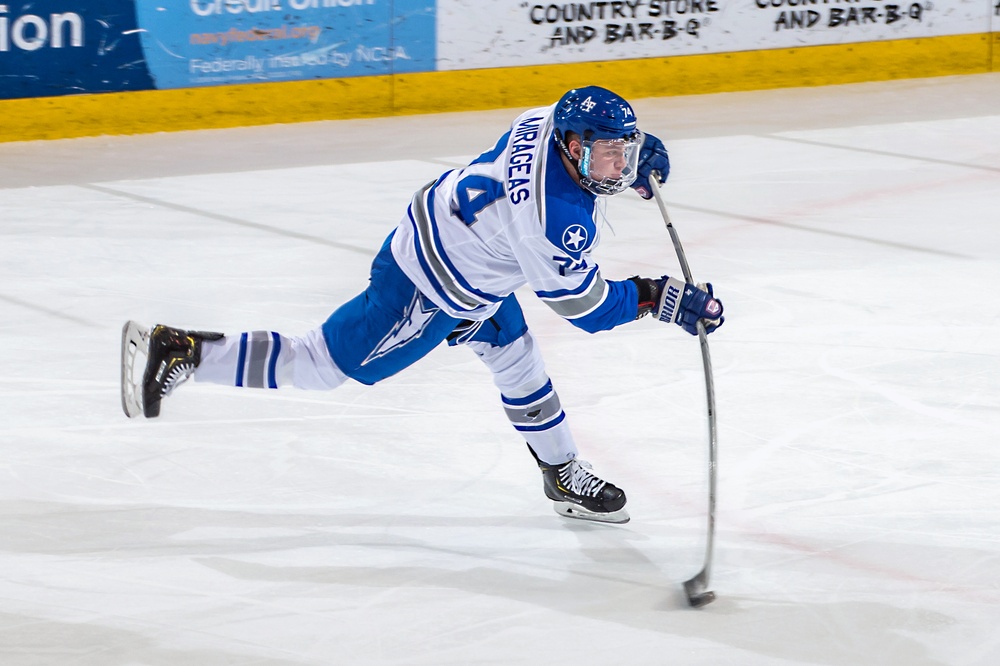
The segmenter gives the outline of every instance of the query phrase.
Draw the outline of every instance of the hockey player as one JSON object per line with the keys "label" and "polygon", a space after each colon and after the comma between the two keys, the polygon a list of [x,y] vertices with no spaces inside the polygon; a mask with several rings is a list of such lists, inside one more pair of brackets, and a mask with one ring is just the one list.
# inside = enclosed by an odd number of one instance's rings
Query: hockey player
{"label": "hockey player", "polygon": [[[568,91],[555,105],[523,112],[496,144],[465,167],[448,171],[416,192],[404,216],[375,257],[367,290],[338,308],[323,325],[299,338],[262,330],[231,335],[181,330],[157,324],[150,331],[130,321],[123,330],[123,405],[128,416],[158,417],[162,399],[187,378],[239,387],[333,389],[349,379],[371,385],[404,369],[442,342],[470,347],[490,369],[508,419],[527,443],[542,472],[544,492],[563,516],[608,522],[627,522],[624,491],[599,477],[580,459],[563,409],[513,291],[526,284],[559,315],[588,333],[604,331],[653,313],[659,320],[677,323],[693,335],[700,318],[710,333],[722,323],[722,306],[711,291],[669,277],[605,280],[591,254],[599,239],[594,217],[596,197],[618,194],[632,186],[645,200],[652,197],[649,178],[664,182],[671,167],[662,141],[639,130],[633,108],[620,96],[597,86]],[[135,367],[136,357],[146,355],[145,368]]]}

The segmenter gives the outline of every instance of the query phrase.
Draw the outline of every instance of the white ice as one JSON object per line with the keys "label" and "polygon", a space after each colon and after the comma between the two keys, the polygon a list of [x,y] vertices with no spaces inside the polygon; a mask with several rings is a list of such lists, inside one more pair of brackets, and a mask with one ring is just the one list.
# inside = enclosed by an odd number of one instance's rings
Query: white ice
{"label": "white ice", "polygon": [[[439,348],[415,366],[374,388],[351,384],[331,393],[259,392],[188,383],[165,402],[160,420],[128,421],[118,405],[119,334],[126,318],[228,332],[263,329],[302,334],[364,287],[371,258],[419,185],[490,146],[518,110],[4,145],[0,154],[0,665],[31,665],[630,664],[993,665],[1000,659],[1000,74],[809,89],[637,101],[640,122],[668,142],[674,166],[664,193],[696,279],[712,281],[726,306],[727,324],[711,337],[720,431],[718,535],[711,585],[719,600],[699,611],[687,608],[679,584],[699,570],[704,552],[708,437],[701,361],[696,339],[649,319],[592,337],[571,327],[525,291],[521,299],[582,449],[598,473],[627,489],[632,522],[622,527],[573,522],[553,514],[532,459],[504,416],[487,372],[468,349]],[[606,278],[680,273],[657,207],[630,192],[610,200],[599,258]]]}

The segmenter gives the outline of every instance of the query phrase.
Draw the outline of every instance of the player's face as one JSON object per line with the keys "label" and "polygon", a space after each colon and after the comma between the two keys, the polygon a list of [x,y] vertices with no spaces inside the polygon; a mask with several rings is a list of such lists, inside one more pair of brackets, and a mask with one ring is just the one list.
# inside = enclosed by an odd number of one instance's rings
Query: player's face
{"label": "player's face", "polygon": [[626,156],[627,143],[622,140],[599,140],[592,143],[590,151],[589,176],[595,180],[612,179],[616,180],[622,177],[622,173],[628,163]]}
{"label": "player's face", "polygon": [[590,141],[580,142],[577,136],[572,136],[567,146],[567,150],[577,162],[576,168],[571,168],[567,162],[567,168],[576,181],[585,189],[597,195],[611,195],[623,191],[633,183],[637,175],[639,156],[644,139],[642,133],[638,132],[627,139],[598,139]]}

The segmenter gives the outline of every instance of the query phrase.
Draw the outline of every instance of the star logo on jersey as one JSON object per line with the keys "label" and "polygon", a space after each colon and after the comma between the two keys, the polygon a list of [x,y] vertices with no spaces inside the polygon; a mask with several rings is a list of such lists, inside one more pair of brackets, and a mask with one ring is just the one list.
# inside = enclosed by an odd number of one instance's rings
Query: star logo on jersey
{"label": "star logo on jersey", "polygon": [[565,248],[572,252],[579,252],[587,246],[588,240],[588,235],[586,229],[581,225],[575,224],[568,227],[564,232],[562,239],[562,243]]}
{"label": "star logo on jersey", "polygon": [[440,310],[429,302],[425,304],[419,292],[415,291],[412,300],[405,310],[402,317],[372,351],[361,364],[363,366],[370,362],[387,354],[419,337],[430,322],[434,315]]}

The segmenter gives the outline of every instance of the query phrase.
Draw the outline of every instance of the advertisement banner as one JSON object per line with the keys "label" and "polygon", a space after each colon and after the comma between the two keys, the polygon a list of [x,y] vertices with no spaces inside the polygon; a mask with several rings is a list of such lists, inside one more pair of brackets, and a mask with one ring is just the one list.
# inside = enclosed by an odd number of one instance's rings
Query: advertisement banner
{"label": "advertisement banner", "polygon": [[451,70],[532,65],[731,52],[979,33],[989,32],[990,24],[981,0],[625,0],[586,2],[536,2],[520,0],[495,0],[489,4],[490,21],[484,22],[482,4],[476,0],[438,0],[439,30],[442,36],[438,49],[438,70]]}
{"label": "advertisement banner", "polygon": [[87,3],[76,0],[0,0],[0,99],[50,96],[149,89],[152,82],[141,51],[133,0],[91,0]]}
{"label": "advertisement banner", "polygon": [[351,77],[434,70],[437,40],[435,0],[180,0],[171,3],[139,0],[137,12],[146,59],[158,89],[272,81]]}

